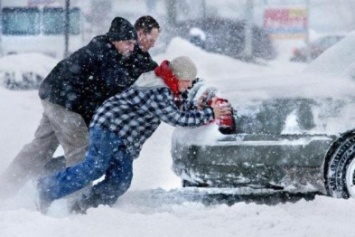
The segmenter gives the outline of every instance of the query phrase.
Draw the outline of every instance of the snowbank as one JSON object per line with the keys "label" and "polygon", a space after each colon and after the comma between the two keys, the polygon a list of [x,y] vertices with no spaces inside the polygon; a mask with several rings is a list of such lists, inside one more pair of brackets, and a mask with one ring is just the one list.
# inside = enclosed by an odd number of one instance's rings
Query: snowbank
{"label": "snowbank", "polygon": [[42,81],[48,74],[56,64],[58,60],[44,55],[39,53],[28,53],[26,54],[16,54],[5,56],[0,59],[0,84],[5,87],[12,89],[32,89],[37,88]]}

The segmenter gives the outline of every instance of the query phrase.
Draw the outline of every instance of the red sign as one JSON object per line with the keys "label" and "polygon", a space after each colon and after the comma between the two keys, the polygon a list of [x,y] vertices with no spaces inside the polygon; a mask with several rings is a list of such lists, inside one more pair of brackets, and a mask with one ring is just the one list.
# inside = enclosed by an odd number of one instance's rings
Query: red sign
{"label": "red sign", "polygon": [[272,34],[305,34],[307,30],[307,9],[303,8],[280,8],[278,9],[266,9],[264,13],[264,29]]}

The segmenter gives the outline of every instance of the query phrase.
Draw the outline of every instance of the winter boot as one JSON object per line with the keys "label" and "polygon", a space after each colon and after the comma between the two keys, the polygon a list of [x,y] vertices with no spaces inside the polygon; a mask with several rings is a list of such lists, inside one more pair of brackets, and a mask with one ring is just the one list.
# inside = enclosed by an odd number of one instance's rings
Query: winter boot
{"label": "winter boot", "polygon": [[83,196],[81,198],[74,202],[72,206],[70,207],[70,211],[71,213],[80,214],[86,214],[87,209],[91,208],[89,207],[94,207],[94,208],[98,207],[101,203],[101,196],[97,194],[94,194],[90,193],[85,195],[81,195]]}
{"label": "winter boot", "polygon": [[39,179],[37,183],[37,209],[43,214],[47,214],[49,208],[51,204],[54,200],[48,197],[48,194],[45,189],[43,183],[44,183],[44,179]]}

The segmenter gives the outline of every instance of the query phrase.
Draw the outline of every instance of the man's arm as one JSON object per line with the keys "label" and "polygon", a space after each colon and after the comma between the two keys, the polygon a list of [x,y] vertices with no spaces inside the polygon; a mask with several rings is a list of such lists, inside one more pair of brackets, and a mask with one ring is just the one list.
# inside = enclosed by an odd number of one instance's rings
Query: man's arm
{"label": "man's arm", "polygon": [[121,67],[118,66],[112,69],[108,70],[106,70],[103,74],[103,78],[109,94],[113,95],[121,92],[131,86],[135,81],[135,79],[131,78],[126,70]]}
{"label": "man's arm", "polygon": [[190,109],[192,110],[181,111],[176,105],[173,100],[173,97],[169,89],[165,88],[161,88],[156,90],[156,92],[151,100],[152,101],[147,102],[148,107],[147,112],[153,113],[157,116],[164,122],[174,126],[190,127],[194,127],[210,123],[214,120],[214,113],[212,107],[207,107],[200,110]]}
{"label": "man's arm", "polygon": [[144,52],[140,49],[138,45],[136,45],[134,50],[130,57],[124,61],[124,67],[127,71],[128,72],[130,77],[134,79],[136,79],[143,73],[151,71],[155,69],[158,65],[152,58],[150,54],[148,52]]}

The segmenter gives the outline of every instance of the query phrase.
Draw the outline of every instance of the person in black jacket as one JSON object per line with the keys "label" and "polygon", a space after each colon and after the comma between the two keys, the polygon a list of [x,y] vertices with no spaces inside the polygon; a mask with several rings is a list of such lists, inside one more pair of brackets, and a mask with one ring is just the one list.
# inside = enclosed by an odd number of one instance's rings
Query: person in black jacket
{"label": "person in black jacket", "polygon": [[129,73],[130,77],[136,79],[143,73],[148,72],[155,69],[159,65],[154,61],[153,61],[148,51],[154,46],[157,39],[159,35],[161,30],[160,26],[156,20],[152,17],[148,15],[141,17],[137,19],[134,25],[137,33],[138,39],[133,52],[130,56],[125,62],[125,67]]}
{"label": "person in black jacket", "polygon": [[34,139],[21,150],[4,173],[1,180],[4,192],[14,193],[31,178],[38,177],[46,163],[50,160],[60,144],[63,148],[66,159],[66,165],[73,165],[84,159],[88,144],[88,126],[95,111],[106,99],[124,90],[134,83],[136,78],[132,78],[128,72],[127,63],[137,41],[137,34],[132,24],[124,18],[116,17],[112,22],[109,31],[104,35],[94,37],[89,44],[81,48],[58,63],[41,84],[39,94],[44,110],[40,123],[35,133]]}
{"label": "person in black jacket", "polygon": [[[159,36],[161,29],[159,24],[152,16],[146,15],[137,19],[134,25],[138,37],[133,52],[129,56],[125,58],[123,64],[122,62],[122,67],[127,70],[129,77],[135,81],[136,81],[141,74],[147,72],[154,70],[158,65],[152,58],[149,52],[150,49],[155,46],[155,42],[156,42]],[[45,172],[53,172],[62,169],[66,166],[66,161],[64,156],[50,160],[45,166]]]}

